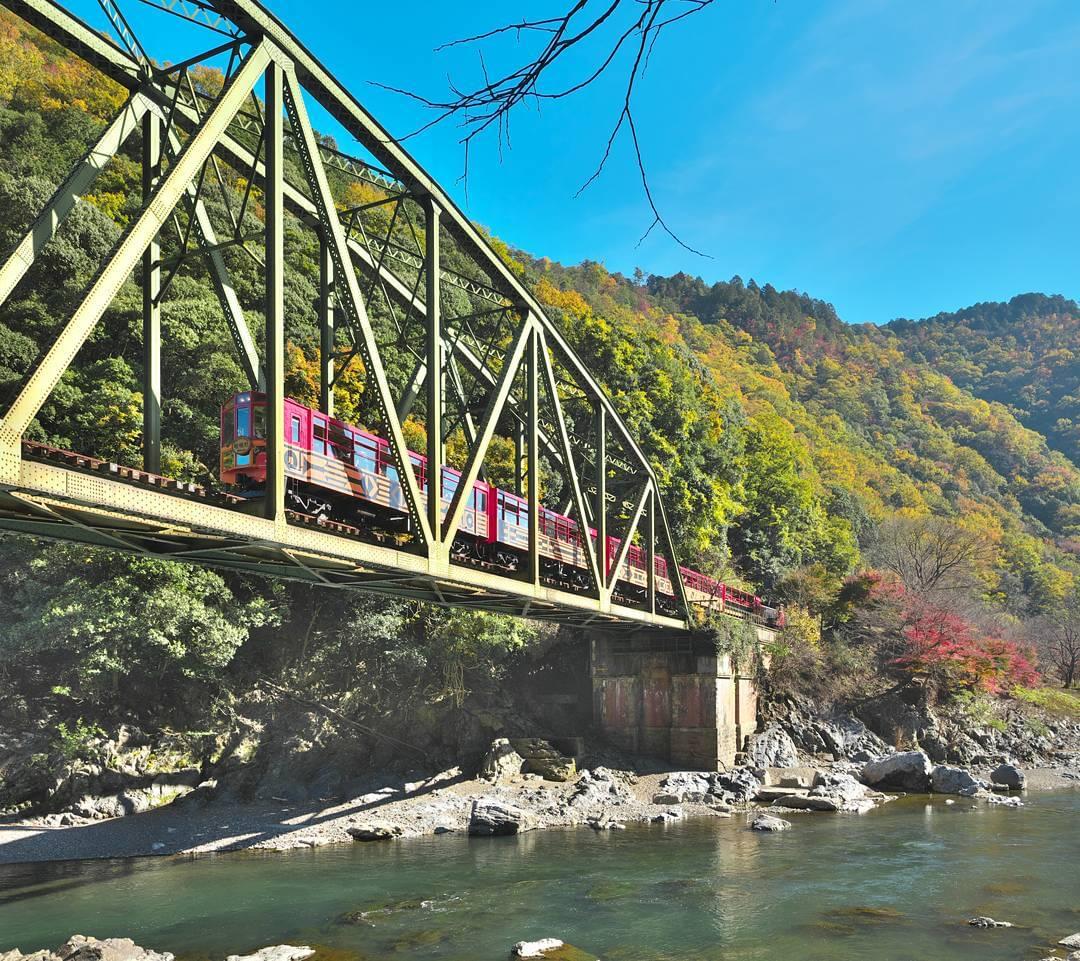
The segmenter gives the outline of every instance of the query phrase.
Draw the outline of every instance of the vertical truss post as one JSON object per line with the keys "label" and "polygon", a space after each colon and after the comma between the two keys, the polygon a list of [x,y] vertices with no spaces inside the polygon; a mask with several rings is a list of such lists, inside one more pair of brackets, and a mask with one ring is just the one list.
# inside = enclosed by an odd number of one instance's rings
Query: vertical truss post
{"label": "vertical truss post", "polygon": [[606,432],[606,411],[601,403],[597,403],[595,415],[596,459],[596,494],[594,512],[594,525],[597,531],[596,538],[600,576],[601,593],[606,590],[608,569],[607,561],[607,471]]}
{"label": "vertical truss post", "polygon": [[[442,529],[442,471],[444,456],[442,419],[444,400],[444,369],[442,323],[440,293],[440,221],[441,209],[429,196],[424,203],[426,215],[425,266],[427,321],[426,329],[427,461],[427,515],[433,538],[429,545],[429,559],[441,561],[447,552]],[[449,536],[452,541],[455,531],[451,531]]]}
{"label": "vertical truss post", "polygon": [[526,498],[528,506],[528,575],[533,585],[538,585],[540,580],[539,526],[540,507],[539,486],[539,381],[538,332],[534,330],[530,332],[527,348],[527,421],[526,428],[527,484]]}
{"label": "vertical truss post", "polygon": [[646,558],[647,604],[649,612],[655,615],[656,609],[656,565],[655,538],[656,494],[654,489],[650,486],[648,500],[645,535],[646,541]]}
{"label": "vertical truss post", "polygon": [[268,518],[283,524],[285,516],[284,427],[284,309],[283,284],[284,279],[283,208],[283,71],[277,60],[271,60],[265,71],[265,109],[264,132],[266,175],[264,189],[265,221],[265,360],[267,402],[266,409],[266,452],[267,464],[265,513]]}
{"label": "vertical truss post", "polygon": [[320,344],[320,410],[330,417],[334,416],[335,342],[334,309],[335,311],[334,292],[333,260],[328,239],[325,235],[325,231],[320,231],[320,275],[319,298]]}
{"label": "vertical truss post", "polygon": [[[157,474],[161,468],[161,329],[160,325],[161,249],[156,233],[143,252],[142,261],[143,417],[143,466],[146,471]],[[162,138],[161,120],[154,111],[147,111],[142,119],[142,196],[144,204],[148,203],[161,172]]]}
{"label": "vertical truss post", "polygon": [[514,491],[519,496],[525,496],[525,487],[527,447],[527,442],[526,438],[527,426],[519,420],[515,420],[514,431],[514,457],[515,461],[514,470]]}

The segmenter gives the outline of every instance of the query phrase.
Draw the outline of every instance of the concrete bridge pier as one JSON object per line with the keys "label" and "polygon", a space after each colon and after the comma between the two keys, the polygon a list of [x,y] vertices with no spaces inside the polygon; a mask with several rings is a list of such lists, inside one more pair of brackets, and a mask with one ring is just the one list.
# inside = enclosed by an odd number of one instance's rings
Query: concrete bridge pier
{"label": "concrete bridge pier", "polygon": [[[735,664],[729,655],[716,653],[709,640],[691,635],[658,639],[655,634],[630,637],[597,633],[590,641],[590,666],[593,700],[593,721],[614,744],[631,753],[663,758],[688,769],[716,771],[732,767],[749,734],[757,728],[757,693],[754,681],[756,664]],[[764,642],[774,639],[774,631],[759,626],[759,638]]]}

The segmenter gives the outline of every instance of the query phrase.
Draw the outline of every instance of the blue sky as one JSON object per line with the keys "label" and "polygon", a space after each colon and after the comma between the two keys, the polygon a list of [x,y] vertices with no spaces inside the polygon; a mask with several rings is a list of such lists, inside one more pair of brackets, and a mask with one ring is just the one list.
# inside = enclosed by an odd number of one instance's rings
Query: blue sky
{"label": "blue sky", "polygon": [[[621,102],[621,70],[583,94],[514,118],[512,148],[501,152],[493,138],[473,148],[466,202],[457,130],[445,125],[408,142],[409,149],[475,219],[515,246],[568,263],[594,258],[613,270],[700,274],[710,281],[740,275],[830,300],[851,323],[921,316],[1031,290],[1077,296],[1080,127],[1080,5],[1070,1],[988,2],[721,0],[664,35],[638,92],[634,108],[655,195],[672,227],[710,259],[691,255],[658,231],[638,247],[638,239],[651,220],[625,141],[600,180],[575,199],[575,192],[595,166]],[[395,135],[405,134],[428,119],[423,107],[367,83],[374,80],[436,96],[445,94],[447,73],[465,84],[479,77],[475,51],[432,52],[438,44],[525,16],[550,15],[566,5],[560,0],[522,4],[409,2],[369,6],[335,0],[273,0],[269,6]],[[172,54],[170,18],[133,9],[151,54],[162,60]],[[499,52],[487,46],[489,69],[499,67]],[[101,23],[85,0],[71,4]]]}

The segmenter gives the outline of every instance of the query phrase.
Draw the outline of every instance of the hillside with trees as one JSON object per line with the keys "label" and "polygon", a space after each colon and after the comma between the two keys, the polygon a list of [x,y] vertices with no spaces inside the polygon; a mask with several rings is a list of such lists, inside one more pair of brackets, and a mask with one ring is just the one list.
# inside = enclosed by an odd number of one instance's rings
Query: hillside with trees
{"label": "hillside with trees", "polygon": [[[774,656],[792,682],[838,698],[855,690],[929,678],[943,691],[1007,692],[1036,682],[1034,642],[1053,637],[1040,651],[1043,675],[1072,681],[1058,661],[1074,651],[1080,614],[1080,432],[1077,306],[1061,298],[1032,295],[918,322],[898,321],[882,329],[846,324],[820,299],[738,279],[711,285],[685,274],[627,278],[592,262],[568,268],[494,242],[496,248],[534,291],[609,394],[658,471],[684,563],[786,603],[793,627]],[[4,537],[0,546],[0,702],[9,724],[30,715],[62,722],[64,745],[99,726],[134,720],[148,728],[232,730],[252,690],[267,679],[304,692],[370,729],[397,730],[421,723],[436,732],[447,715],[574,639],[498,616],[273,583],[159,561]],[[9,13],[0,11],[0,249],[8,249],[123,99],[121,91]],[[0,311],[0,403],[11,397],[141,202],[137,136],[109,166]],[[186,258],[163,300],[165,474],[215,486],[219,405],[246,385],[201,260]],[[139,465],[141,300],[128,283],[32,427],[35,440]],[[290,237],[286,289],[290,394],[310,402],[317,385],[317,251]],[[230,248],[225,255],[253,330],[261,328],[261,280],[246,255]],[[344,381],[341,410],[360,424],[372,417],[360,381]],[[262,211],[256,201],[245,213],[256,231]],[[440,750],[456,748],[448,732]]]}

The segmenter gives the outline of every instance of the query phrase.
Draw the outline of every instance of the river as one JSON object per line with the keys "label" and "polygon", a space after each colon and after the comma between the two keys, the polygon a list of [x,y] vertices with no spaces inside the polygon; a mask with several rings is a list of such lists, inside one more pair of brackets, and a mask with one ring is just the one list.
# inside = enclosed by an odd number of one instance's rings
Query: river
{"label": "river", "polygon": [[[1024,808],[1008,809],[965,800],[905,798],[862,816],[812,814],[793,816],[794,829],[777,835],[748,831],[743,816],[631,827],[626,831],[554,830],[492,840],[452,836],[283,852],[0,866],[0,949],[53,947],[73,933],[126,937],[185,958],[216,958],[275,943],[320,945],[326,961],[374,961],[378,959],[504,960],[513,941],[556,936],[608,961],[843,961],[935,959],[1019,961],[1044,957],[1053,942],[1080,929],[1080,791],[1028,793]],[[1011,921],[1015,928],[983,931],[965,924],[975,914]]]}

